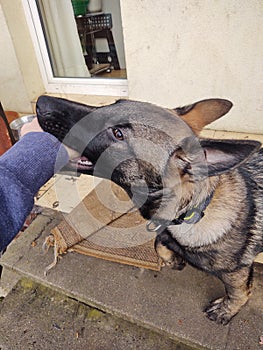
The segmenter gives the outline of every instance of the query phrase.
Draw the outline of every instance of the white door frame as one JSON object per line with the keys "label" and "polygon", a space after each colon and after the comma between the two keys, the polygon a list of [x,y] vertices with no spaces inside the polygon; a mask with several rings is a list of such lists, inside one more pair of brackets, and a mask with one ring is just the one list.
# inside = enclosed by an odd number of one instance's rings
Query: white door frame
{"label": "white door frame", "polygon": [[23,7],[35,50],[45,88],[47,93],[79,94],[100,95],[127,97],[128,95],[128,84],[127,79],[97,78],[62,78],[54,77],[52,69],[45,39],[37,7],[35,0],[22,0]]}

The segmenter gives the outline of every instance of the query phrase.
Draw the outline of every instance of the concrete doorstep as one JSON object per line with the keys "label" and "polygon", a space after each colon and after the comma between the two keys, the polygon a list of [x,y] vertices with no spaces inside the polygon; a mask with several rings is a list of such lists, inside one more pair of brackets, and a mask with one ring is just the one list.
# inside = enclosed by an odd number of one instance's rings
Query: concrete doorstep
{"label": "concrete doorstep", "polygon": [[[60,215],[53,212],[41,214],[20,237],[13,242],[1,259],[0,263],[4,268],[5,281],[2,279],[2,289],[7,291],[8,272],[10,281],[14,276],[13,284],[19,279],[23,278],[2,302],[0,314],[0,349],[102,349],[150,349],[164,349],[263,350],[260,339],[263,335],[263,303],[262,296],[263,276],[262,267],[256,268],[253,293],[248,303],[234,319],[226,326],[217,325],[207,319],[202,311],[209,301],[223,295],[223,287],[219,280],[188,266],[182,271],[175,271],[164,268],[161,272],[156,272],[110,262],[74,253],[69,253],[62,257],[54,268],[45,277],[44,270],[53,260],[52,250],[44,255],[41,248],[50,231],[60,221]],[[98,313],[98,320],[92,323],[88,315],[93,312]]]}
{"label": "concrete doorstep", "polygon": [[127,350],[131,349],[146,350],[158,350],[162,349],[173,350],[188,350],[193,349],[156,333],[94,308],[57,292],[50,288],[37,283],[27,278],[22,278],[1,304],[0,319],[1,324],[0,333],[0,349],[5,350],[27,350],[31,349],[46,350],[52,349],[61,350],[72,350],[76,349],[83,350],[101,350],[110,349]]}

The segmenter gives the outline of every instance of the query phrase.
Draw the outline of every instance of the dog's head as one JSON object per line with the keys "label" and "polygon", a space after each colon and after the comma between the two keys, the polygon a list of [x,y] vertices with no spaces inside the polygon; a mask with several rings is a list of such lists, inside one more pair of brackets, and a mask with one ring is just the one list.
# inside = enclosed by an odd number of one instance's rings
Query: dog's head
{"label": "dog's head", "polygon": [[[36,109],[39,122],[43,129],[51,133],[68,146],[78,151],[82,156],[81,158],[71,161],[70,166],[80,172],[110,179],[125,189],[132,198],[140,204],[145,202],[147,208],[150,202],[155,202],[163,196],[163,188],[168,189],[182,183],[207,176],[213,176],[226,171],[238,165],[258,147],[258,143],[248,141],[239,143],[207,140],[200,141],[197,137],[202,128],[227,113],[232,106],[230,101],[219,99],[203,100],[192,105],[171,110],[165,109],[148,103],[125,100],[120,100],[113,104],[101,107],[93,107],[59,98],[42,96],[38,99]],[[150,198],[145,201],[145,190]]]}

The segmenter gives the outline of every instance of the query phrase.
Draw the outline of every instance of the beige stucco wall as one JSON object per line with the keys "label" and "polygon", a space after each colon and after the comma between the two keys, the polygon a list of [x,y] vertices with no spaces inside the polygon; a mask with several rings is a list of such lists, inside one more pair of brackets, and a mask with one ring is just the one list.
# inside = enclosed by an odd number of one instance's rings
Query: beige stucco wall
{"label": "beige stucco wall", "polygon": [[0,48],[1,46],[0,55],[0,82],[1,80],[0,89],[0,96],[1,102],[5,109],[9,109],[18,110],[16,109],[26,110],[30,109],[30,105],[28,102],[28,98],[23,79],[12,41],[2,9],[0,4]]}
{"label": "beige stucco wall", "polygon": [[28,28],[25,18],[21,0],[0,0],[0,24],[1,32],[0,41],[1,43],[0,58],[1,63],[0,68],[0,97],[5,109],[28,113],[32,111],[31,101],[38,95],[44,92],[44,86],[41,78],[39,69]]}
{"label": "beige stucco wall", "polygon": [[234,102],[234,106],[229,117],[214,125],[220,129],[240,131],[263,132],[263,125],[262,121],[263,111],[263,6],[262,0],[241,1],[237,0],[200,0],[176,1],[172,0],[158,1],[151,0],[133,1],[121,0],[126,53],[126,59],[128,70],[130,98],[145,100],[171,107],[184,104],[207,97],[222,97],[227,98]]}
{"label": "beige stucco wall", "polygon": [[[263,46],[262,42],[263,30],[263,0],[240,1],[236,0],[195,0],[181,1],[167,0],[162,1],[146,0],[121,0],[121,7],[130,98],[148,101],[170,107],[187,104],[203,98],[214,97],[227,98],[234,102],[234,107],[228,116],[212,126],[218,129],[263,133],[262,113],[263,109]],[[33,98],[44,92],[44,88],[39,71],[31,40],[23,13],[21,0],[0,0],[5,17],[0,11],[1,43],[0,57],[1,61],[0,76],[2,83],[0,87],[0,95],[7,108],[25,112]]]}

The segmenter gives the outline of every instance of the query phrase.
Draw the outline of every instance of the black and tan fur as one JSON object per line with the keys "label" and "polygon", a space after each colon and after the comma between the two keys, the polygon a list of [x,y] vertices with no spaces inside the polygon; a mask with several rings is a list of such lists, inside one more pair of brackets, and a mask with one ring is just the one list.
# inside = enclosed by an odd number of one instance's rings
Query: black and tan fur
{"label": "black and tan fur", "polygon": [[[143,217],[150,220],[157,226],[156,251],[168,266],[181,270],[187,262],[196,267],[218,277],[225,285],[226,295],[220,299],[211,302],[206,311],[208,318],[218,323],[227,324],[247,301],[251,290],[254,259],[259,252],[263,251],[263,177],[262,173],[263,153],[257,141],[242,141],[201,139],[197,137],[203,127],[227,113],[232,106],[229,101],[220,99],[204,100],[189,106],[172,110],[165,109],[143,102],[121,100],[111,105],[98,108],[47,96],[41,96],[37,103],[37,115],[43,129],[53,134],[67,145],[77,150],[85,157],[80,161],[71,162],[71,166],[84,173],[108,178],[124,188],[138,207]],[[189,222],[187,218],[193,211],[200,214],[195,222]]]}

